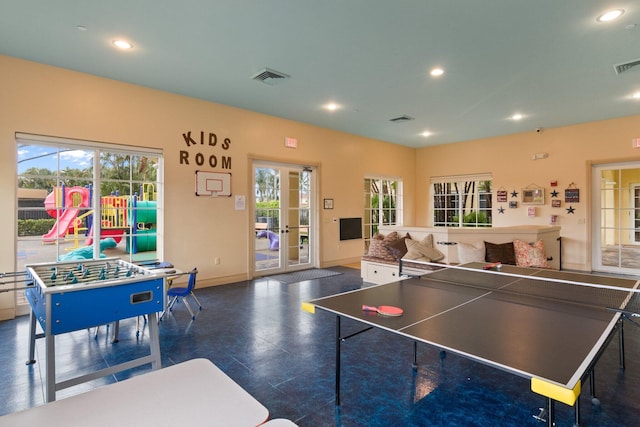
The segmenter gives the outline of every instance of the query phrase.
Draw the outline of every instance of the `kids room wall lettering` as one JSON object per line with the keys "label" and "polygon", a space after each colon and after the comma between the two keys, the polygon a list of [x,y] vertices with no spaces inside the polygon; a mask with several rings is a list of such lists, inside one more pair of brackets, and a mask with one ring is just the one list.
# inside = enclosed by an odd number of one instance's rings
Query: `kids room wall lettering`
{"label": "kids room wall lettering", "polygon": [[189,165],[194,164],[198,166],[207,166],[212,168],[231,169],[232,160],[230,156],[221,154],[220,150],[226,151],[230,149],[231,142],[230,138],[223,138],[214,133],[201,131],[199,133],[188,131],[182,134],[183,139],[187,149],[180,150],[179,155],[179,164],[184,165]]}

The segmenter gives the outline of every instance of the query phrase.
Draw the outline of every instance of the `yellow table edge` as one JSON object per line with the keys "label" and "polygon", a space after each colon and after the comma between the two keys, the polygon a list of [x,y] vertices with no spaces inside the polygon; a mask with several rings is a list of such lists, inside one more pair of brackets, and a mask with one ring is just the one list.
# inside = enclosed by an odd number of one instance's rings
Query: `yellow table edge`
{"label": "yellow table edge", "polygon": [[301,306],[302,310],[306,311],[310,313],[315,314],[315,305],[311,303],[306,302],[302,302]]}
{"label": "yellow table edge", "polygon": [[531,390],[534,392],[571,406],[573,406],[580,394],[581,390],[581,383],[579,380],[573,389],[570,389],[535,377],[531,379]]}

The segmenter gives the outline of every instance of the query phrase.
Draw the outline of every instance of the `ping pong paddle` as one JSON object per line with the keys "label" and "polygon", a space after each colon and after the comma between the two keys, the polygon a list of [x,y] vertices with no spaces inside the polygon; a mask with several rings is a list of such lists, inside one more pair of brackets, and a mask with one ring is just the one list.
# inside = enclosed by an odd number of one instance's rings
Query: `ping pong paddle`
{"label": "ping pong paddle", "polygon": [[403,309],[393,306],[388,306],[382,305],[377,307],[373,306],[363,305],[362,308],[363,311],[369,311],[376,312],[381,315],[388,316],[401,316],[403,313]]}
{"label": "ping pong paddle", "polygon": [[486,264],[482,267],[484,271],[485,270],[489,270],[495,267],[497,269],[495,270],[500,270],[502,266],[501,262],[495,262],[487,264]]}

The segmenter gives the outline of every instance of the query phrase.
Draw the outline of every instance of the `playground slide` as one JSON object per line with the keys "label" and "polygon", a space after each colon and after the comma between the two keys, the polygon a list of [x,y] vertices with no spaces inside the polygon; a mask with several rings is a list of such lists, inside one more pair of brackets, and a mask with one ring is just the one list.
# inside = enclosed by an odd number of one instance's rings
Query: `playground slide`
{"label": "playground slide", "polygon": [[[59,215],[51,230],[42,236],[43,242],[53,242],[58,238],[64,237],[78,215],[81,208],[86,208],[89,204],[89,199],[90,195],[88,189],[81,187],[76,187],[66,188],[64,187],[55,189],[45,198],[45,207],[51,216],[56,217],[57,213],[53,206],[56,206],[56,197],[60,196],[55,192],[59,190],[65,191],[63,199],[65,208]],[[74,206],[74,195],[80,194],[79,206]]]}
{"label": "playground slide", "polygon": [[50,231],[43,235],[42,238],[44,242],[54,242],[57,238],[61,238],[65,236],[68,230],[79,213],[80,209],[78,208],[69,207],[64,211],[62,213]]}

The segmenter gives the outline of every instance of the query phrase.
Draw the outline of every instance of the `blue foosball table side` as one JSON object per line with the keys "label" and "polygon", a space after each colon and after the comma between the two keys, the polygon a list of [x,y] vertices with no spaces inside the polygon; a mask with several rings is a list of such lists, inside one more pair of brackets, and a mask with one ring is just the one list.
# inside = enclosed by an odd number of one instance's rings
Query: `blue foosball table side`
{"label": "blue foosball table side", "polygon": [[[162,311],[165,305],[164,276],[114,257],[97,260],[88,260],[80,264],[76,261],[27,265],[27,281],[34,283],[24,291],[31,308],[28,364],[35,363],[35,341],[39,338],[45,338],[46,364],[46,402],[55,401],[56,391],[149,363],[154,370],[161,367],[157,313]],[[55,336],[61,334],[144,315],[149,317],[150,354],[142,357],[61,382],[56,382],[55,351]],[[42,333],[36,333],[37,323],[42,328]]]}

